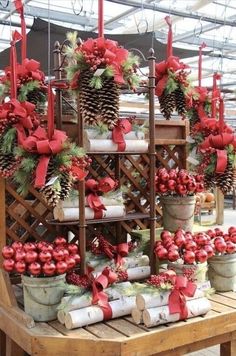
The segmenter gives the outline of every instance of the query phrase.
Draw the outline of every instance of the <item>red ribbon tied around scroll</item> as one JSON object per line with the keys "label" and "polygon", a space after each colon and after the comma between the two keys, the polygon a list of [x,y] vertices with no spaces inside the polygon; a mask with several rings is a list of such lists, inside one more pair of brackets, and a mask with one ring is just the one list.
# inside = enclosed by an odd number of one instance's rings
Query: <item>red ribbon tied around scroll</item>
{"label": "red ribbon tied around scroll", "polygon": [[129,252],[129,247],[128,243],[120,243],[116,245],[113,245],[109,242],[102,236],[98,236],[96,239],[99,241],[99,245],[101,246],[102,251],[109,259],[113,259],[115,260],[117,265],[119,266],[123,264],[123,258],[127,256]]}
{"label": "red ribbon tied around scroll", "polygon": [[103,291],[105,289],[110,285],[116,282],[118,278],[117,274],[112,271],[107,267],[106,267],[99,276],[95,278],[89,276],[92,280],[92,304],[98,304],[101,308],[103,312],[104,316],[104,320],[108,320],[112,318],[112,311],[110,306],[108,302],[108,298],[107,294]]}
{"label": "red ribbon tied around scroll", "polygon": [[188,281],[187,277],[183,276],[173,276],[174,286],[174,287],[169,296],[168,305],[170,314],[180,313],[180,320],[185,320],[188,316],[188,311],[186,303],[186,296],[189,297],[193,297],[195,293],[197,287],[196,284],[192,283],[193,282]]}
{"label": "red ribbon tied around scroll", "polygon": [[45,129],[39,126],[33,133],[33,134],[26,138],[23,144],[24,149],[30,152],[39,154],[39,161],[36,169],[35,176],[36,174],[35,182],[34,186],[38,188],[44,186],[46,178],[47,170],[49,161],[52,154],[54,155],[60,152],[63,148],[63,144],[67,138],[65,132],[58,130],[54,130],[54,132],[51,139],[48,138],[48,135]]}
{"label": "red ribbon tied around scroll", "polygon": [[106,177],[97,181],[93,179],[88,179],[85,183],[85,187],[88,192],[86,196],[89,207],[94,210],[95,214],[95,219],[97,219],[102,218],[103,214],[102,213],[103,210],[106,210],[106,208],[102,202],[100,197],[97,193],[106,193],[114,189],[117,185],[115,181],[111,178],[110,177]]}
{"label": "red ribbon tied around scroll", "polygon": [[131,122],[127,119],[120,119],[122,120],[118,120],[118,124],[117,124],[112,131],[112,141],[118,145],[117,151],[123,152],[124,150],[125,152],[126,145],[125,141],[125,137],[124,135],[128,133],[132,130],[132,126]]}
{"label": "red ribbon tied around scroll", "polygon": [[224,173],[227,166],[227,152],[224,148],[227,146],[231,144],[233,145],[234,149],[236,149],[236,137],[231,133],[224,132],[224,133],[217,135],[209,135],[199,146],[201,150],[204,150],[212,147],[216,149],[217,160],[215,169],[216,173]]}

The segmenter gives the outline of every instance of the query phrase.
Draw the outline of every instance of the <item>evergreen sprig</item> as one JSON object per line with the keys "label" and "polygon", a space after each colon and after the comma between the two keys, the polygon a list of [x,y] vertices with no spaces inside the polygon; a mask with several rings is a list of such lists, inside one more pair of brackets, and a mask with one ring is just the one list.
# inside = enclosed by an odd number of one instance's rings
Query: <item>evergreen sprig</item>
{"label": "evergreen sprig", "polygon": [[34,81],[30,81],[23,85],[21,87],[19,91],[18,98],[18,100],[22,102],[27,100],[27,96],[29,93],[30,92],[40,87],[40,82],[37,80],[32,80]]}
{"label": "evergreen sprig", "polygon": [[8,154],[13,153],[14,145],[16,137],[16,128],[13,127],[13,128],[8,129],[4,135],[2,140],[0,149],[1,153],[6,154]]}

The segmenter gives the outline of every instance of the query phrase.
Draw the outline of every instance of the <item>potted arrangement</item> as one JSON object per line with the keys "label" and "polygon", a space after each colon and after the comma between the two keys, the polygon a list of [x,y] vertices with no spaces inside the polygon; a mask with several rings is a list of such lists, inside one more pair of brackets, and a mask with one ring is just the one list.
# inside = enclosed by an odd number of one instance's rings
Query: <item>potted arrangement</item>
{"label": "potted arrangement", "polygon": [[213,230],[208,230],[208,234],[211,238],[212,243],[214,244],[215,252],[214,256],[211,257],[208,262],[209,266],[208,276],[212,286],[218,291],[235,291],[236,289],[236,227],[231,226],[225,234],[221,229],[217,228]]}
{"label": "potted arrangement", "polygon": [[204,191],[204,179],[203,175],[194,175],[183,169],[180,170],[174,169],[167,170],[166,168],[158,168],[156,175],[156,191],[159,195],[163,211],[163,225],[165,229],[173,232],[180,228],[186,231],[191,231],[193,226],[195,202],[195,194]]}
{"label": "potted arrangement", "polygon": [[178,275],[184,275],[188,277],[188,279],[199,282],[203,282],[206,280],[207,264],[208,259],[214,255],[214,245],[209,234],[202,232],[194,234],[187,232],[179,228],[174,234],[167,230],[163,230],[161,234],[161,240],[157,241],[155,246],[154,251],[159,260],[167,260],[169,268],[173,269]]}
{"label": "potted arrangement", "polygon": [[23,243],[19,241],[15,241],[10,245],[4,246],[2,250],[3,262],[3,267],[6,272],[14,272],[21,274],[24,294],[24,302],[25,312],[32,316],[35,321],[48,321],[56,319],[58,306],[64,293],[64,285],[66,273],[75,268],[80,261],[80,257],[78,253],[78,246],[75,244],[69,244],[64,237],[57,237],[53,243],[42,241],[36,242],[29,242]]}

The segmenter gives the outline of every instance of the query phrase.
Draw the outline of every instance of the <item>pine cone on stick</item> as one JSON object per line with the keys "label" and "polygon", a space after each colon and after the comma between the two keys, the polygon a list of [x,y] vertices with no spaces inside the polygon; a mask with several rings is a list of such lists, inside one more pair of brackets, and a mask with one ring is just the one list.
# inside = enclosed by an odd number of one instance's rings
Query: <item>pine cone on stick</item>
{"label": "pine cone on stick", "polygon": [[58,203],[60,199],[60,189],[59,185],[51,184],[53,185],[50,185],[46,186],[41,189],[41,192],[44,198],[48,205],[53,207],[54,208]]}

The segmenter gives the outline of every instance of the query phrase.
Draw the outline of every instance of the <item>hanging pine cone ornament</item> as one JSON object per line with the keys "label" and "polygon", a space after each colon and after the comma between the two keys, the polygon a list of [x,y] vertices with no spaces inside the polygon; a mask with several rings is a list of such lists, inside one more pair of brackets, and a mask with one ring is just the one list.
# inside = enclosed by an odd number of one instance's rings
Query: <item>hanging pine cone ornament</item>
{"label": "hanging pine cone ornament", "polygon": [[[40,69],[40,63],[32,59],[26,59],[20,64],[16,63],[16,69],[17,91],[17,99],[21,102],[27,101],[32,103],[36,105],[36,112],[41,103],[45,105],[47,88],[45,82],[45,77],[44,73]],[[8,66],[4,69],[5,73],[1,79],[1,91],[4,90],[4,93],[10,93],[11,74],[11,70]]]}
{"label": "hanging pine cone ornament", "polygon": [[68,59],[68,65],[66,69],[68,79],[71,83],[70,88],[79,92],[82,117],[87,125],[93,126],[104,124],[111,130],[116,126],[118,120],[119,108],[119,86],[125,85],[134,90],[140,79],[136,73],[139,62],[138,58],[130,53],[125,49],[120,47],[117,42],[102,38],[93,39],[89,39],[83,43],[78,45],[76,33],[69,33],[67,37],[70,43],[66,50],[66,54]]}
{"label": "hanging pine cone ornament", "polygon": [[168,120],[170,119],[173,112],[174,112],[176,103],[175,99],[175,95],[174,92],[173,92],[169,94],[165,94],[165,91],[159,98],[160,110],[166,120]]}
{"label": "hanging pine cone ornament", "polygon": [[233,168],[233,187],[236,188],[236,166],[234,167]]}
{"label": "hanging pine cone ornament", "polygon": [[215,187],[215,175],[212,173],[206,174],[208,173],[204,174],[204,185],[206,190],[210,190],[210,189]]}

